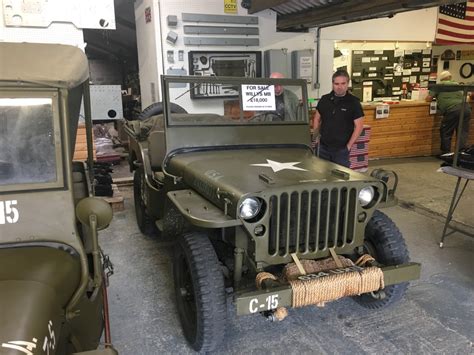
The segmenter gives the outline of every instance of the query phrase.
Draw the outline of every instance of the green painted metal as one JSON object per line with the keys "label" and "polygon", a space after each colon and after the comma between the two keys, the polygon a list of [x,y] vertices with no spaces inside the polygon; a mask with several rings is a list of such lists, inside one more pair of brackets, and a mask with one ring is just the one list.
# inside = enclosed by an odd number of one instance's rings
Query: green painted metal
{"label": "green painted metal", "polygon": [[173,191],[167,194],[170,199],[188,221],[193,225],[205,228],[222,228],[240,225],[243,223],[238,219],[234,219],[223,213],[221,209],[218,208],[207,200],[192,190],[188,189],[183,190]]}
{"label": "green painted metal", "polygon": [[[4,310],[0,324],[0,352],[4,352],[13,342],[37,340],[36,348],[41,350],[46,341],[48,354],[69,354],[97,349],[104,328],[102,264],[96,231],[109,223],[111,216],[110,206],[90,199],[92,185],[89,176],[90,168],[82,162],[72,162],[81,100],[87,88],[88,72],[87,59],[81,50],[68,46],[45,44],[20,44],[0,43],[2,58],[0,62],[0,98],[50,98],[52,103],[52,130],[49,136],[54,142],[54,156],[57,164],[56,178],[45,183],[33,183],[24,184],[8,181],[0,186],[0,203],[4,206],[10,206],[8,210],[3,209],[0,223],[0,309]],[[93,268],[89,268],[88,258],[94,259]],[[112,354],[116,351],[108,350],[96,354]],[[90,131],[88,137],[88,146],[92,147]],[[91,128],[89,114],[87,128]],[[76,216],[76,205],[81,206]],[[42,147],[31,146],[32,151]],[[53,331],[56,338],[52,342]]]}
{"label": "green painted metal", "polygon": [[[130,138],[131,169],[144,168],[146,185],[146,206],[148,214],[173,236],[195,230],[207,232],[234,288],[237,314],[252,314],[292,304],[292,291],[289,286],[264,283],[266,289],[247,292],[254,276],[269,266],[291,263],[293,252],[301,259],[319,259],[329,256],[331,248],[339,255],[352,255],[364,245],[366,227],[375,210],[383,203],[395,201],[393,195],[388,202],[389,185],[379,178],[369,176],[315,157],[310,147],[310,139],[306,88],[307,83],[301,80],[280,79],[165,76],[162,80],[164,113],[150,118],[147,122],[128,122],[126,130]],[[243,110],[243,92],[246,84],[265,87],[271,85],[298,86],[302,93],[298,102],[303,113],[294,120],[251,122],[258,114]],[[225,112],[225,101],[216,97],[204,104],[191,96],[190,91],[206,83],[213,87],[223,82],[235,90],[234,113]],[[419,278],[420,265],[415,263],[383,268],[386,286]],[[244,219],[240,214],[240,205],[248,197],[257,199],[261,207],[254,218]],[[358,198],[359,192],[368,185],[374,188],[375,195],[370,205],[362,206]],[[189,114],[171,114],[171,103],[178,104],[186,102]],[[173,210],[172,219],[166,214]],[[202,113],[212,107],[208,114]],[[183,228],[173,226],[181,223]]]}

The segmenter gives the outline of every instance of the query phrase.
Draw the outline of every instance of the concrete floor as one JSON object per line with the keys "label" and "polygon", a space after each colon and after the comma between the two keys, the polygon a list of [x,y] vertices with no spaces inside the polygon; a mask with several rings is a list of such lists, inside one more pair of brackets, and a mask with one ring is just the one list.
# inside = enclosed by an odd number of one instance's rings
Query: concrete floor
{"label": "concrete floor", "polygon": [[[439,162],[433,158],[419,158],[403,162],[391,161],[400,175],[411,177],[418,187],[413,186],[402,178],[398,196],[408,208],[394,207],[384,210],[396,223],[406,238],[412,261],[422,262],[422,279],[412,282],[404,301],[391,308],[379,311],[372,311],[362,308],[350,299],[344,299],[329,304],[324,308],[309,307],[291,310],[288,318],[279,323],[271,323],[260,316],[245,316],[236,318],[230,297],[228,301],[228,321],[225,340],[216,353],[235,354],[247,353],[254,354],[314,353],[321,354],[348,353],[354,354],[377,353],[439,353],[466,354],[474,352],[474,239],[457,232],[446,240],[444,250],[437,247],[442,227],[438,212],[416,207],[418,203],[430,203],[430,207],[437,205],[440,213],[447,211],[450,202],[443,197],[451,194],[456,180],[452,177],[445,181],[443,174],[434,172]],[[171,260],[172,244],[141,235],[136,225],[133,208],[132,187],[122,185],[120,189],[125,197],[125,211],[115,213],[113,222],[108,229],[101,232],[101,244],[105,252],[109,254],[115,266],[115,274],[110,281],[109,295],[113,343],[121,354],[192,353],[182,334],[174,301]],[[472,220],[473,207],[472,198],[458,218],[474,224]],[[371,162],[372,167],[386,166],[386,161]],[[444,180],[436,182],[428,173],[428,166],[431,173]],[[472,195],[472,187],[464,193]],[[415,172],[420,169],[421,175]]]}
{"label": "concrete floor", "polygon": [[[442,161],[433,157],[418,157],[414,158],[386,159],[369,161],[370,170],[378,168],[390,169],[396,172],[399,177],[399,185],[396,194],[402,206],[414,209],[418,212],[426,214],[444,222],[446,216],[448,211],[456,183],[457,178],[438,171]],[[453,218],[455,226],[469,233],[474,234],[474,182],[469,182],[463,195],[455,211]]]}

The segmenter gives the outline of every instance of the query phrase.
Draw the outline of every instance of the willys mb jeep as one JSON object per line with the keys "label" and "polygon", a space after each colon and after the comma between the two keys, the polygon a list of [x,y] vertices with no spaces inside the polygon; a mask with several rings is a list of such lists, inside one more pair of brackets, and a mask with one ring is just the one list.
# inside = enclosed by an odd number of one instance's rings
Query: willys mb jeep
{"label": "willys mb jeep", "polygon": [[[104,268],[108,263],[99,246],[97,231],[107,226],[112,218],[112,209],[105,201],[92,197],[91,173],[92,151],[90,109],[88,98],[88,66],[86,57],[80,49],[71,46],[44,44],[0,43],[0,284],[0,354],[118,354],[111,346],[108,324],[106,288],[107,272]],[[84,95],[89,158],[88,163],[72,161],[81,104]],[[96,350],[105,327],[105,346],[102,350]]]}
{"label": "willys mb jeep", "polygon": [[389,173],[378,171],[379,178],[365,175],[315,157],[310,147],[306,86],[303,80],[277,79],[245,79],[225,77],[181,77],[165,76],[161,78],[164,101],[146,108],[139,119],[128,123],[126,129],[130,137],[130,166],[134,173],[134,195],[137,224],[143,233],[154,233],[176,241],[173,268],[177,306],[185,337],[195,350],[201,351],[214,349],[223,338],[226,319],[226,293],[232,292],[238,315],[260,313],[272,320],[282,320],[287,314],[286,307],[317,305],[346,296],[353,296],[356,301],[366,308],[382,308],[402,299],[409,280],[419,278],[420,264],[410,263],[403,236],[391,220],[376,208],[395,199]]}

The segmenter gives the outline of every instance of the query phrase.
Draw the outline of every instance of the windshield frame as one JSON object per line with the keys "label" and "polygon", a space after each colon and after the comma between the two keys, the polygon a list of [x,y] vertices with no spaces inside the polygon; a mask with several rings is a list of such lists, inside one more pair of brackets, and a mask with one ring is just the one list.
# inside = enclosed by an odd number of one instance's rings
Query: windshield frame
{"label": "windshield frame", "polygon": [[60,188],[64,188],[65,184],[64,171],[64,167],[63,136],[61,126],[59,110],[59,93],[57,89],[40,89],[28,88],[27,90],[23,89],[8,88],[2,87],[0,90],[0,98],[11,98],[15,99],[20,98],[38,98],[51,99],[52,119],[52,123],[54,138],[54,145],[56,169],[56,178],[54,181],[46,182],[11,183],[10,184],[0,185],[0,193],[7,192],[7,193],[19,191],[34,190],[42,190]]}
{"label": "windshield frame", "polygon": [[[195,76],[184,76],[162,75],[163,104],[165,117],[165,125],[168,127],[205,127],[220,126],[224,127],[247,126],[256,126],[263,125],[267,126],[280,125],[309,125],[307,82],[302,79],[272,78],[249,78],[227,77]],[[221,83],[238,85],[239,89],[238,96],[231,96],[234,98],[238,98],[240,106],[240,119],[235,121],[235,123],[219,124],[207,123],[203,124],[192,122],[188,124],[172,122],[171,117],[171,107],[170,103],[174,103],[176,98],[171,97],[170,86],[173,83],[183,83],[188,84],[187,90],[178,97],[182,96],[185,94],[191,96],[190,91],[195,87],[204,83]],[[268,122],[248,122],[243,118],[244,114],[242,98],[242,85],[247,84],[254,84],[266,86],[276,85],[301,87],[301,101],[302,120],[294,121]],[[223,100],[230,97],[209,98],[209,100],[218,100],[223,103]],[[196,100],[201,102],[201,99]]]}

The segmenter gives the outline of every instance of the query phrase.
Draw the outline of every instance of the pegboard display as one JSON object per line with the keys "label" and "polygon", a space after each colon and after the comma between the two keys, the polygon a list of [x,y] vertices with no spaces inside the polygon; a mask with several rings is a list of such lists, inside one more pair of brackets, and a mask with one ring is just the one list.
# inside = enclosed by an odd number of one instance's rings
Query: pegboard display
{"label": "pegboard display", "polygon": [[[298,33],[276,32],[276,26],[277,14],[272,11],[262,11],[257,14],[250,16],[247,10],[237,1],[235,14],[229,15],[225,10],[225,3],[221,0],[204,0],[200,1],[178,0],[162,0],[158,1],[146,0],[135,2],[135,11],[137,34],[137,45],[139,49],[139,62],[141,94],[142,104],[146,106],[160,99],[161,89],[158,79],[160,75],[168,73],[172,75],[189,75],[190,64],[188,60],[190,51],[219,51],[226,50],[242,52],[271,49],[276,48],[291,51],[314,47],[314,33]],[[246,43],[239,45],[217,45],[225,39],[248,39],[253,41],[258,40],[258,45],[253,46]],[[212,44],[185,44],[185,39],[190,37],[198,39],[210,37],[217,40]],[[205,110],[212,110],[211,100],[194,100],[195,104],[201,106],[209,105]],[[224,18],[234,20],[226,23],[208,22],[214,20],[220,20]],[[316,96],[315,89],[309,84],[309,97]],[[194,20],[199,19],[198,23],[190,20],[188,14],[193,14]],[[247,24],[238,23],[242,18],[248,19]],[[155,92],[150,88],[156,88]],[[187,14],[183,19],[183,14]]]}
{"label": "pegboard display", "polygon": [[[240,52],[226,51],[189,51],[189,71],[190,75],[205,76],[222,76],[245,77],[261,77],[261,52],[257,51],[244,51]],[[231,87],[221,91],[218,87],[214,88],[203,85],[197,90],[190,91],[192,99],[199,98],[229,97],[239,94]]]}
{"label": "pegboard display", "polygon": [[427,88],[429,77],[431,70],[431,49],[421,50],[356,50],[352,51],[352,71],[351,75],[352,83],[352,93],[360,99],[364,101],[370,101],[377,98],[402,99],[411,97],[411,91],[415,88]]}
{"label": "pegboard display", "polygon": [[207,76],[223,76],[246,77],[261,77],[261,52],[257,51],[251,52],[245,51],[241,52],[225,51],[189,51],[189,71],[190,75]]}

